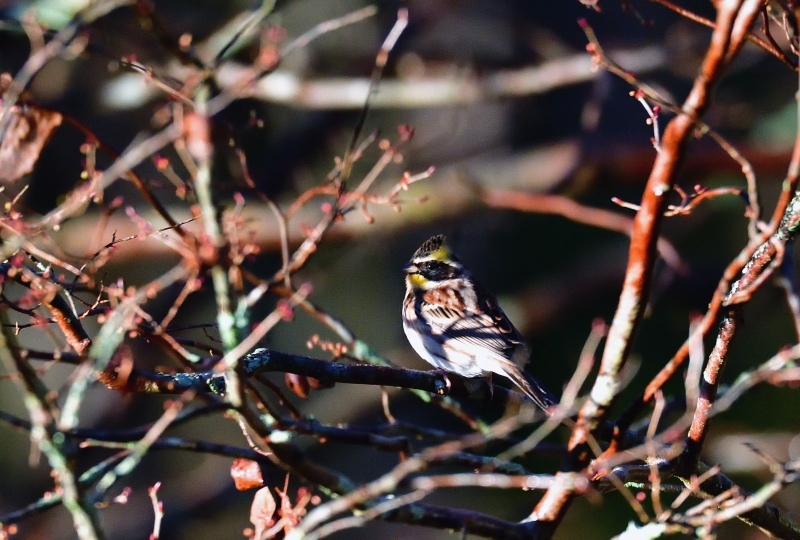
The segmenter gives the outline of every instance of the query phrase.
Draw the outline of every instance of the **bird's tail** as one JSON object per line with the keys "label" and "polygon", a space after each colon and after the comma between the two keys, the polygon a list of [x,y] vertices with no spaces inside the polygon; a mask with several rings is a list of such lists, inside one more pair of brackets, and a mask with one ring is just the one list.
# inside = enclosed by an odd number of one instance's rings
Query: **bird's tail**
{"label": "bird's tail", "polygon": [[552,406],[558,403],[559,399],[552,393],[545,388],[532,376],[528,374],[520,368],[514,365],[510,365],[505,369],[505,373],[518,388],[539,407],[546,412]]}

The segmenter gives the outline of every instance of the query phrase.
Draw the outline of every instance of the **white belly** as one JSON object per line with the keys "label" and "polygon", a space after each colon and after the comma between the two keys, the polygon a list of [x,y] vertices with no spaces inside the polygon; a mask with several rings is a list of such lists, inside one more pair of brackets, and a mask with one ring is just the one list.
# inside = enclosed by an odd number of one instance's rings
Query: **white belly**
{"label": "white belly", "polygon": [[404,323],[403,327],[407,338],[412,347],[419,356],[435,367],[446,371],[455,373],[464,377],[477,377],[487,375],[487,370],[482,369],[474,356],[455,351],[451,348],[443,348],[439,340],[424,336],[420,333],[414,330],[411,326]]}

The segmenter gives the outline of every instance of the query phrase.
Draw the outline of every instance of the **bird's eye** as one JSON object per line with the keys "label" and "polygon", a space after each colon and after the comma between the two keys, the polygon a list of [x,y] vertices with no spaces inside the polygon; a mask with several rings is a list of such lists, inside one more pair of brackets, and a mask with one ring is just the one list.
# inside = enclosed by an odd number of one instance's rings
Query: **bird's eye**
{"label": "bird's eye", "polygon": [[427,261],[419,265],[419,272],[428,279],[433,280],[441,280],[453,277],[454,269],[452,266],[440,261]]}

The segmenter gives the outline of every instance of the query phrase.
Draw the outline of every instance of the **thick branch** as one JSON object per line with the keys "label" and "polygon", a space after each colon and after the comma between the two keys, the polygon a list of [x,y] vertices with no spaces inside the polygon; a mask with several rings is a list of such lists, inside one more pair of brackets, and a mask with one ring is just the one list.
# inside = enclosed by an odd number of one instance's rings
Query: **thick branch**
{"label": "thick branch", "polygon": [[[741,46],[741,42],[732,42],[734,28],[750,28],[762,5],[762,1],[746,0],[729,0],[719,3],[716,25],[709,48],[700,71],[679,115],[668,124],[664,133],[661,149],[656,158],[635,218],[625,279],[617,310],[610,328],[598,375],[588,400],[583,405],[569,443],[570,453],[566,466],[568,470],[579,471],[589,463],[592,455],[589,445],[592,435],[602,423],[614,403],[622,384],[620,374],[625,365],[649,295],[649,287],[656,255],[656,243],[666,202],[666,196],[673,186],[695,124],[708,107],[714,84],[718,81],[727,65]],[[531,519],[559,522],[572,498],[571,482],[565,481],[548,490],[532,514]]]}

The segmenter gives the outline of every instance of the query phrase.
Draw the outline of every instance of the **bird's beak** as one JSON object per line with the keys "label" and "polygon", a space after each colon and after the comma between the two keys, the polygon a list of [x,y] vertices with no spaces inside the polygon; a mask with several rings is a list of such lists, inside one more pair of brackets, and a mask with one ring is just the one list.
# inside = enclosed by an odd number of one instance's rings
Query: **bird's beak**
{"label": "bird's beak", "polygon": [[410,274],[418,273],[419,269],[417,266],[410,262],[402,267],[402,269],[405,273]]}

